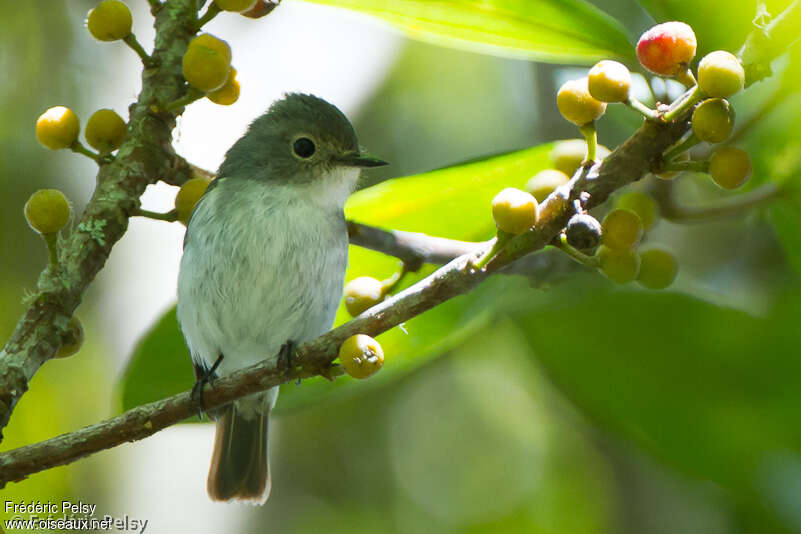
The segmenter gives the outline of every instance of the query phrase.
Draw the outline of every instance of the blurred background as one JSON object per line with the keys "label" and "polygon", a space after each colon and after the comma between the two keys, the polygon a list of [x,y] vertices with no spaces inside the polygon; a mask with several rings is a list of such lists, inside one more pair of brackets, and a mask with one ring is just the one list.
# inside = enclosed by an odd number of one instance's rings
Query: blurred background
{"label": "blurred background", "polygon": [[[673,249],[680,262],[679,280],[666,292],[649,292],[633,286],[614,287],[598,274],[582,271],[541,286],[522,276],[497,276],[482,288],[387,334],[387,340],[432,338],[404,356],[390,354],[380,376],[363,382],[338,380],[343,386],[313,402],[291,402],[297,391],[318,386],[311,380],[282,393],[272,432],[273,493],[264,507],[212,504],[204,492],[214,425],[184,423],[156,435],[38,475],[0,490],[3,500],[80,500],[97,505],[97,514],[148,520],[147,532],[194,532],[603,533],[801,533],[801,391],[798,202],[791,198],[773,206],[702,224],[678,225],[662,220],[647,240]],[[230,14],[219,15],[205,30],[229,41],[243,94],[230,109],[202,100],[188,108],[175,131],[176,149],[190,161],[213,171],[248,124],[285,91],[312,92],[338,105],[354,122],[362,145],[392,165],[367,177],[365,185],[578,135],[576,129],[558,115],[554,95],[560,84],[581,69],[455,50],[409,39],[383,22],[353,12],[299,1],[285,0],[269,17],[254,21]],[[35,118],[50,106],[67,105],[84,121],[97,108],[112,108],[125,118],[141,84],[139,59],[121,43],[96,43],[83,26],[94,0],[0,2],[0,70],[6,78],[0,86],[0,338],[7,340],[48,257],[42,241],[26,226],[21,206],[39,188],[61,188],[79,213],[92,194],[95,163],[66,151],[50,152],[35,142]],[[0,451],[39,441],[120,413],[123,371],[138,339],[173,305],[184,227],[136,217],[77,312],[86,330],[86,344],[75,357],[46,363],[15,411]],[[755,160],[752,184],[798,180],[801,166],[797,59],[779,59],[775,76],[733,99],[741,124],[754,115],[761,118],[738,139]],[[645,2],[652,15],[630,0],[600,0],[591,2],[622,22],[632,42],[655,21],[679,17],[692,24],[699,38],[699,55],[719,47],[737,51],[755,11],[755,2]],[[601,143],[613,148],[630,135],[641,121],[630,111],[612,106],[599,125]],[[726,197],[701,176],[682,176],[678,187],[685,202],[701,203]],[[348,275],[390,276],[397,263],[356,249]],[[430,204],[410,213],[401,229],[423,231],[445,219],[445,208]],[[154,36],[147,1],[130,0],[136,36],[149,51]],[[144,193],[143,208],[169,211],[177,188],[161,184]],[[485,213],[462,213],[484,225],[474,236],[441,231],[445,237],[483,239],[493,234],[488,204]],[[348,216],[371,223],[370,214],[351,207]],[[181,379],[192,385],[189,360]]]}

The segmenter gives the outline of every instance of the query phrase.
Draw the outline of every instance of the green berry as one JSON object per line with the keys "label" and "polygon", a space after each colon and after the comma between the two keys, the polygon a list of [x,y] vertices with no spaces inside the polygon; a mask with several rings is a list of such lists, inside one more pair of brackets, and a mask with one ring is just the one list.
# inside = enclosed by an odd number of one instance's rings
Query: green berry
{"label": "green berry", "polygon": [[214,2],[220,9],[224,11],[235,12],[240,12],[247,11],[253,8],[257,0],[214,0]]}
{"label": "green berry", "polygon": [[644,231],[643,223],[639,216],[634,212],[627,209],[614,209],[605,216],[602,226],[602,244],[611,249],[622,251],[631,249],[639,243]]}
{"label": "green berry", "polygon": [[378,341],[369,336],[361,334],[357,334],[346,339],[341,346],[339,352],[339,357],[340,363],[346,372],[351,376],[358,379],[366,378],[374,374],[383,366],[384,360],[384,354],[381,346]]}
{"label": "green berry", "polygon": [[371,277],[363,276],[352,280],[345,285],[344,292],[344,299],[346,308],[351,316],[356,317],[365,311],[383,300],[385,293],[385,288],[381,281]]}
{"label": "green berry", "polygon": [[89,145],[95,148],[102,153],[108,153],[119,148],[126,133],[126,123],[117,113],[109,109],[102,109],[95,112],[88,120],[86,125],[84,134]]}
{"label": "green berry", "polygon": [[698,72],[698,84],[707,96],[725,98],[737,93],[744,88],[745,74],[743,67],[737,57],[726,51],[714,51],[705,56],[699,63]]}
{"label": "green berry", "polygon": [[597,254],[599,262],[599,267],[602,273],[613,282],[620,284],[624,284],[633,280],[637,277],[640,266],[640,258],[636,251],[631,249],[625,250],[617,250],[601,245],[598,250]]}
{"label": "green berry", "polygon": [[516,235],[523,234],[536,224],[538,202],[532,195],[521,190],[513,188],[506,188],[496,195],[492,202],[492,215],[499,230]]}
{"label": "green berry", "polygon": [[565,233],[568,244],[575,248],[582,250],[586,250],[595,249],[600,243],[602,232],[601,224],[592,216],[588,214],[576,214],[571,217],[565,229]]}
{"label": "green berry", "polygon": [[643,34],[639,39],[636,50],[638,59],[643,67],[656,74],[667,76],[674,76],[683,72],[687,69],[696,52],[697,42],[695,34],[690,26],[682,22],[672,21],[654,26]]}
{"label": "green berry", "polygon": [[578,126],[582,126],[591,123],[602,115],[606,109],[606,104],[595,99],[590,93],[588,87],[588,80],[586,77],[576,80],[572,80],[564,83],[557,93],[557,105],[560,112],[564,118]]}
{"label": "green berry", "polygon": [[606,60],[602,60],[590,69],[588,76],[588,90],[592,97],[599,101],[608,103],[619,102],[624,102],[628,99],[629,91],[631,84],[631,74],[628,68],[624,65],[616,61]]}
{"label": "green berry", "polygon": [[539,172],[528,180],[524,188],[526,192],[530,193],[538,202],[542,202],[549,195],[558,187],[567,183],[570,178],[564,173],[555,169],[546,169]]}
{"label": "green berry", "polygon": [[732,106],[725,99],[717,98],[705,100],[696,107],[692,116],[692,128],[697,137],[703,141],[711,143],[719,143],[725,141],[730,136],[733,129],[735,116]]}
{"label": "green berry", "polygon": [[79,351],[84,341],[84,330],[80,320],[74,316],[69,320],[68,329],[61,346],[55,357],[58,358],[65,358],[75,354]]}
{"label": "green berry", "polygon": [[205,192],[211,180],[204,177],[196,177],[188,180],[182,185],[177,194],[174,203],[177,214],[177,219],[186,226],[195,206]]}
{"label": "green berry", "polygon": [[708,172],[717,185],[725,189],[734,189],[740,187],[749,179],[752,169],[751,161],[747,153],[739,148],[731,147],[725,147],[717,150],[711,157]]}
{"label": "green berry", "polygon": [[103,0],[93,9],[89,11],[87,19],[87,27],[92,36],[101,41],[113,41],[122,39],[126,37],[131,33],[132,23],[132,18],[131,13],[127,5],[120,1],[116,0]]}
{"label": "green berry", "polygon": [[[556,143],[550,154],[551,160],[555,169],[559,170],[572,177],[586,158],[587,148],[586,140],[582,139],[571,139]],[[598,145],[596,149],[596,161],[600,161],[610,154],[610,150],[602,145]]]}
{"label": "green berry", "polygon": [[208,34],[203,34],[196,37],[191,41],[183,58],[182,67],[184,77],[190,85],[203,92],[213,91],[223,86],[229,78],[231,58],[231,51],[229,46],[226,42]]}
{"label": "green berry", "polygon": [[660,249],[649,249],[640,253],[640,267],[637,279],[640,284],[649,289],[663,289],[669,286],[675,280],[678,270],[678,265],[676,259],[670,252]]}
{"label": "green berry", "polygon": [[36,124],[36,135],[39,142],[46,147],[52,149],[59,149],[68,148],[77,141],[80,129],[79,120],[72,110],[63,106],[57,106],[49,109],[38,118]]}
{"label": "green berry", "polygon": [[231,67],[228,79],[222,87],[206,94],[206,97],[213,102],[217,104],[226,106],[231,105],[238,100],[240,93],[240,83],[236,80],[237,70]]}
{"label": "green berry", "polygon": [[24,207],[24,214],[27,221],[31,228],[44,235],[54,234],[64,227],[68,221],[70,216],[70,206],[65,196],[60,191],[53,189],[44,189],[37,191],[29,198]]}
{"label": "green berry", "polygon": [[625,194],[619,197],[616,203],[617,208],[630,210],[638,215],[642,222],[644,231],[650,230],[656,223],[659,217],[658,208],[655,201],[650,195],[641,192],[633,191]]}

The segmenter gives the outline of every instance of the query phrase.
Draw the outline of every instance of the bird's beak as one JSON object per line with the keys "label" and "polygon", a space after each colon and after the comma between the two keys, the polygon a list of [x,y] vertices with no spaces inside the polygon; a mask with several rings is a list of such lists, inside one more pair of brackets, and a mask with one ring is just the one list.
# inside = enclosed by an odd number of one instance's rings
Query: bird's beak
{"label": "bird's beak", "polygon": [[382,160],[364,154],[356,153],[350,153],[342,156],[336,159],[339,163],[345,166],[367,168],[378,167],[388,165],[388,163]]}

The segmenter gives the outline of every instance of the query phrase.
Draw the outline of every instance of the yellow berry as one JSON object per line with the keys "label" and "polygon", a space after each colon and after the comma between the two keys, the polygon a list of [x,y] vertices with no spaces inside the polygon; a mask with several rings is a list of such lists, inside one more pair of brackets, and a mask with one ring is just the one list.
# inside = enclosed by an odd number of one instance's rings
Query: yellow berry
{"label": "yellow berry", "polygon": [[69,321],[67,333],[65,334],[64,339],[60,348],[55,356],[57,358],[66,358],[78,352],[82,345],[84,340],[84,330],[80,320],[74,316]]}
{"label": "yellow berry", "polygon": [[637,279],[640,284],[649,289],[663,289],[671,285],[675,279],[678,272],[678,264],[675,258],[670,252],[660,249],[650,249],[640,253],[640,267]]}
{"label": "yellow berry", "polygon": [[[586,158],[587,146],[586,141],[582,139],[571,139],[558,142],[551,151],[550,156],[552,162],[555,169],[559,170],[572,177]],[[610,154],[610,150],[602,145],[598,145],[596,151],[596,161],[600,161]]]}
{"label": "yellow berry", "polygon": [[31,228],[40,233],[46,235],[55,233],[65,226],[69,219],[70,215],[70,206],[65,196],[60,191],[53,189],[45,189],[37,191],[29,198],[24,207],[24,214],[27,221]]}
{"label": "yellow berry", "polygon": [[211,180],[204,177],[196,177],[186,181],[181,187],[176,196],[174,205],[177,212],[178,221],[182,222],[184,225],[188,224],[189,219],[195,206],[205,192]]}
{"label": "yellow berry", "polygon": [[682,22],[672,21],[654,26],[643,34],[639,39],[636,50],[637,56],[642,66],[654,73],[666,76],[673,76],[685,71],[695,55],[697,44],[696,36],[690,26]]}
{"label": "yellow berry", "polygon": [[606,104],[593,98],[588,89],[588,80],[586,77],[578,80],[571,80],[562,85],[557,94],[557,107],[564,118],[578,126],[582,126],[586,124],[590,123],[600,117],[606,111]]}
{"label": "yellow berry", "polygon": [[221,54],[229,64],[232,60],[232,54],[230,46],[227,42],[210,34],[204,33],[193,38],[188,44],[188,48],[201,47],[214,50]]}
{"label": "yellow berry", "polygon": [[214,50],[203,47],[189,47],[183,58],[182,68],[184,77],[189,84],[199,90],[205,92],[212,91],[221,87],[227,80],[229,73],[230,65],[220,53]]}
{"label": "yellow berry", "polygon": [[344,292],[345,305],[350,315],[354,317],[359,315],[366,310],[382,301],[383,300],[385,291],[382,282],[374,278],[366,276],[362,276],[352,280],[345,285]]}
{"label": "yellow berry", "polygon": [[535,174],[532,178],[528,180],[524,188],[526,192],[530,193],[538,202],[542,202],[549,195],[558,187],[567,183],[570,178],[564,172],[554,169],[546,169]]}
{"label": "yellow berry", "polygon": [[624,102],[628,99],[629,91],[631,84],[631,74],[628,68],[624,65],[616,61],[606,60],[602,60],[590,69],[588,76],[588,90],[592,97],[599,101],[608,103],[619,102]]}
{"label": "yellow berry", "polygon": [[658,208],[653,198],[648,194],[636,191],[632,191],[621,196],[616,203],[616,207],[629,210],[637,214],[641,220],[645,231],[650,230],[656,223],[659,217]]}
{"label": "yellow berry", "polygon": [[706,55],[700,62],[698,68],[698,84],[707,96],[725,98],[737,93],[744,88],[745,74],[743,67],[737,57],[726,51],[715,51]]}
{"label": "yellow berry", "polygon": [[601,244],[598,250],[599,267],[603,274],[612,281],[619,284],[624,284],[633,280],[637,277],[640,266],[640,258],[636,251],[631,249],[625,250],[616,250]]}
{"label": "yellow berry", "polygon": [[120,1],[116,0],[103,0],[93,9],[89,11],[87,21],[87,27],[90,33],[97,39],[101,41],[113,41],[123,39],[131,33],[132,23],[132,18],[131,13],[127,5]]}
{"label": "yellow berry", "polygon": [[719,98],[713,98],[704,101],[697,106],[692,115],[692,128],[697,137],[703,141],[711,143],[719,143],[725,141],[730,135],[733,129],[735,117],[733,109],[727,100]]}
{"label": "yellow berry", "polygon": [[627,209],[615,209],[607,214],[602,224],[602,243],[607,247],[616,250],[629,250],[639,243],[644,231],[643,224],[639,216],[634,212]]}
{"label": "yellow berry", "polygon": [[253,8],[257,1],[258,0],[214,0],[214,2],[220,9],[224,11],[235,12],[240,12],[247,11]]}
{"label": "yellow berry", "polygon": [[57,149],[68,148],[77,140],[80,129],[79,120],[75,114],[71,109],[61,106],[57,106],[49,109],[38,118],[36,125],[36,135],[39,142],[46,147],[53,149]]}
{"label": "yellow berry", "polygon": [[117,149],[121,144],[126,132],[126,123],[117,113],[109,109],[102,109],[95,112],[88,120],[86,125],[84,134],[89,145],[95,148],[102,153],[107,153]]}
{"label": "yellow berry", "polygon": [[748,155],[744,150],[733,147],[724,147],[716,151],[711,158],[708,171],[713,180],[721,187],[727,189],[734,189],[740,187],[749,179],[752,169],[751,161]]}
{"label": "yellow berry", "polygon": [[532,195],[516,188],[506,188],[496,195],[492,202],[492,214],[498,229],[511,234],[520,235],[528,230],[536,224],[538,202]]}
{"label": "yellow berry", "polygon": [[237,70],[231,67],[228,79],[222,87],[206,94],[206,97],[213,102],[219,105],[230,105],[234,103],[238,100],[240,92],[240,85],[236,78]]}
{"label": "yellow berry", "polygon": [[341,346],[339,352],[339,359],[342,366],[349,375],[355,378],[361,379],[366,378],[374,374],[383,366],[384,358],[384,353],[378,341],[369,336],[361,334],[357,334],[346,339]]}

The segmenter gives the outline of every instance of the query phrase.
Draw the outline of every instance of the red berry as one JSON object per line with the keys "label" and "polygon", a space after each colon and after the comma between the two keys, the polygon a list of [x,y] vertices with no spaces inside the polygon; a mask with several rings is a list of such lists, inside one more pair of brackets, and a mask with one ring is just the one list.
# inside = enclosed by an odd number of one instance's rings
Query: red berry
{"label": "red berry", "polygon": [[683,22],[671,21],[653,27],[644,33],[640,38],[637,45],[637,56],[643,67],[656,74],[667,76],[673,76],[686,70],[690,62],[695,55],[697,44],[696,37],[691,27]]}

